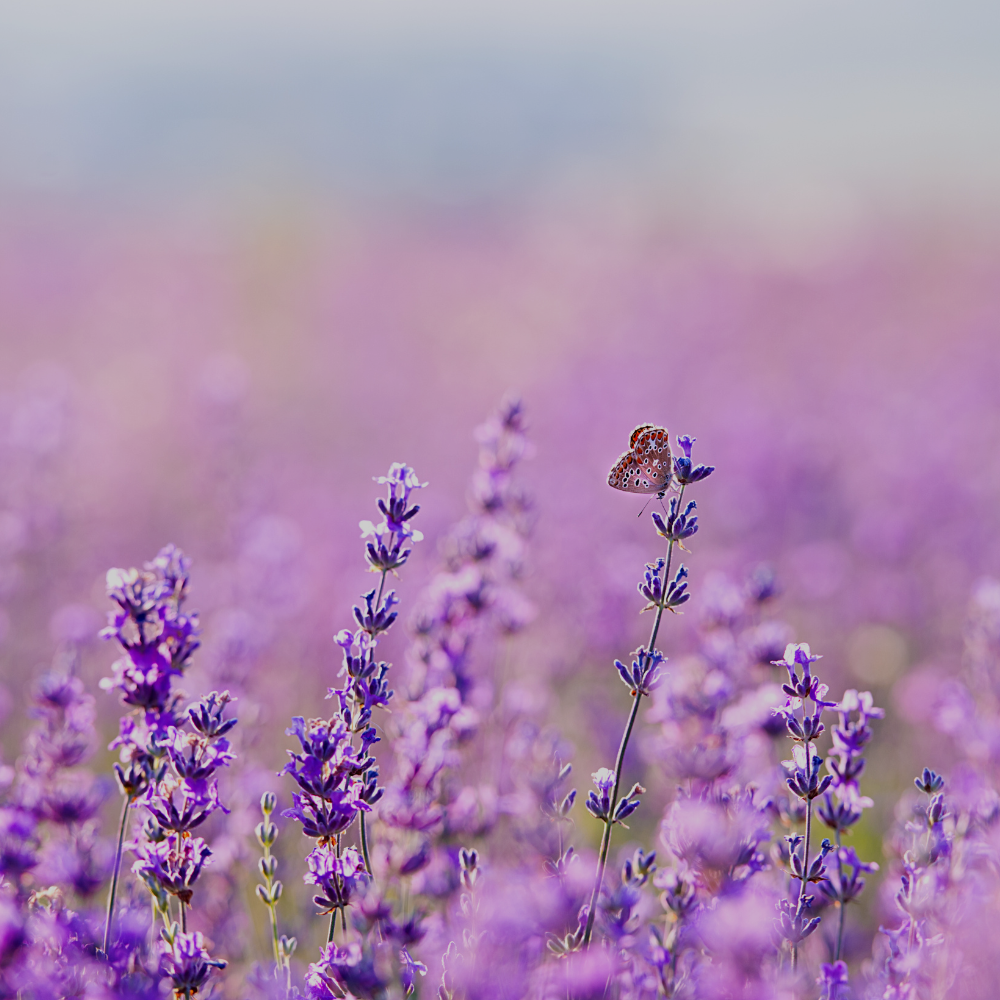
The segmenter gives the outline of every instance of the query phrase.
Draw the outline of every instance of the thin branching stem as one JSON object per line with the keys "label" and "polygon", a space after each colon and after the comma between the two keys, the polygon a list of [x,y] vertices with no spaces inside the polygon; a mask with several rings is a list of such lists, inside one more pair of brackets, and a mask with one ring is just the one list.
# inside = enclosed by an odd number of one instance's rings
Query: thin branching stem
{"label": "thin branching stem", "polygon": [[[365,815],[363,810],[359,814],[359,828],[362,853],[368,874],[374,885],[374,874],[370,858]],[[375,606],[376,611],[380,605],[387,573],[387,570],[383,569],[381,575]],[[369,653],[371,663],[374,658],[374,644]],[[345,931],[346,929],[346,917],[345,919]]]}
{"label": "thin branching stem", "polygon": [[131,795],[126,794],[124,798],[111,885],[109,895],[103,941],[103,954],[108,957],[114,910],[120,874],[124,839],[132,797]]}
{"label": "thin branching stem", "polygon": [[[800,922],[805,906],[805,902],[808,885],[807,877],[809,868],[809,858],[812,818],[812,797],[807,797],[806,802],[806,818],[805,837],[803,849],[803,865],[799,896],[796,905],[796,916]],[[797,967],[798,951],[797,944],[793,944],[791,950],[791,969],[794,973]],[[806,758],[806,766],[811,767],[810,741],[807,740],[805,746]]]}
{"label": "thin branching stem", "polygon": [[842,948],[845,920],[845,915],[846,903],[843,897],[843,869],[840,856],[841,838],[841,832],[838,826],[836,833],[837,854],[838,876],[838,884],[841,896],[839,907],[840,911],[839,914],[838,931],[834,961],[840,960]]}
{"label": "thin branching stem", "polygon": [[[591,897],[582,946],[589,947],[593,932],[597,906],[604,877],[614,821],[613,817],[618,800],[624,758],[637,715],[643,692],[637,690],[633,696],[633,702],[627,723],[620,744],[616,760],[615,779],[610,800],[610,804],[601,841],[597,871]],[[663,614],[675,541],[671,540],[668,546],[663,579],[663,598],[657,608],[648,645],[650,655],[654,650]],[[684,487],[682,486],[678,499],[678,510],[683,500]]]}

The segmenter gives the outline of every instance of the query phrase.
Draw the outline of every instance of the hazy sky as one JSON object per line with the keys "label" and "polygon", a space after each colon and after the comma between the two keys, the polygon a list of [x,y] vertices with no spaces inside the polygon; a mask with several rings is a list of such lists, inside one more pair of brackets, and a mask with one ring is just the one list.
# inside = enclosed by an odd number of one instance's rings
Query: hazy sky
{"label": "hazy sky", "polygon": [[626,191],[665,203],[764,216],[839,217],[881,211],[941,210],[992,214],[1000,205],[1000,8],[995,2],[740,0],[426,2],[375,0],[363,2],[67,2],[0,6],[0,193],[1,197],[212,198],[295,187],[359,201],[402,199],[453,202],[526,196],[587,198],[595,191]]}

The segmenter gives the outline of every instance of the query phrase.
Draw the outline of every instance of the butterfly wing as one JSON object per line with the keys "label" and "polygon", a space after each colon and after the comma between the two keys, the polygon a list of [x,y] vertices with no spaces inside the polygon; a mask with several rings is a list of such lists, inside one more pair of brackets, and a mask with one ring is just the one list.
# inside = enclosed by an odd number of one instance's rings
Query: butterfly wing
{"label": "butterfly wing", "polygon": [[633,452],[630,450],[622,454],[610,471],[607,484],[616,489],[628,492],[645,492],[641,487],[641,475],[638,463]]}
{"label": "butterfly wing", "polygon": [[671,481],[672,464],[667,429],[644,424],[633,432],[631,449],[622,454],[609,473],[608,483],[612,487],[626,492],[642,494],[655,494],[667,489]]}
{"label": "butterfly wing", "polygon": [[648,423],[637,426],[630,435],[629,448],[630,450],[634,449],[637,438],[644,432],[654,428],[654,424]]}

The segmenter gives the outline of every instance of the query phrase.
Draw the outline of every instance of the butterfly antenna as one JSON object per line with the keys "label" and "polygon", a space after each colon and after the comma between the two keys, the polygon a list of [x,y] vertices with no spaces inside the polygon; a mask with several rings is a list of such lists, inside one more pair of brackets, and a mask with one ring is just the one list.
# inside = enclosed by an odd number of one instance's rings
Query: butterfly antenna
{"label": "butterfly antenna", "polygon": [[652,498],[653,497],[650,497],[643,506],[643,507],[638,514],[637,517],[641,517],[642,514],[645,510],[649,503]]}

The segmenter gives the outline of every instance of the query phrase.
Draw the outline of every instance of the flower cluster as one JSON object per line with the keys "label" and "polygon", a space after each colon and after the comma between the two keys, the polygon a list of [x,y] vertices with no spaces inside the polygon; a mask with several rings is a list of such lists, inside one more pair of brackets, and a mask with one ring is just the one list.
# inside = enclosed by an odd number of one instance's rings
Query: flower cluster
{"label": "flower cluster", "polygon": [[[386,578],[407,563],[414,542],[423,537],[411,527],[419,506],[410,502],[414,490],[424,487],[411,467],[397,463],[375,481],[387,488],[387,495],[376,502],[384,520],[377,524],[361,521],[362,537],[366,539],[365,556],[371,570],[380,574],[379,585],[366,593],[352,611],[358,629],[339,631],[334,640],[342,651],[341,687],[330,687],[327,697],[336,703],[336,712],[328,719],[295,718],[286,733],[297,737],[302,752],[289,751],[290,761],[280,773],[291,776],[297,786],[292,806],[282,814],[301,823],[304,835],[317,841],[307,858],[306,884],[317,889],[313,900],[320,914],[330,915],[328,947],[310,970],[308,981],[311,995],[318,997],[348,981],[340,968],[355,968],[332,943],[338,913],[346,931],[348,906],[371,886],[373,874],[365,817],[385,793],[378,783],[379,770],[369,748],[380,739],[371,721],[374,708],[386,708],[394,693],[388,687],[389,663],[376,660],[377,644],[398,618],[396,591],[385,592]],[[270,907],[276,966],[290,971],[290,956],[295,942],[278,938],[275,908],[281,885],[272,881],[276,864],[268,852],[277,832],[269,820],[268,802],[263,802],[266,817],[257,834],[265,853],[260,870],[268,881],[260,898]],[[358,847],[343,845],[343,836],[358,820]]]}
{"label": "flower cluster", "polygon": [[586,803],[588,811],[604,825],[595,879],[579,941],[582,948],[590,945],[597,913],[604,887],[604,876],[613,828],[638,808],[643,787],[636,782],[628,794],[620,798],[619,793],[625,755],[643,695],[650,695],[660,679],[660,664],[666,659],[655,647],[664,610],[672,611],[689,600],[686,568],[682,563],[668,584],[674,548],[697,531],[697,518],[691,517],[692,503],[678,514],[685,489],[691,484],[706,479],[715,467],[691,466],[692,437],[680,436],[677,441],[685,455],[675,459],[672,480],[679,488],[679,495],[672,499],[666,523],[657,511],[652,516],[657,533],[668,540],[666,557],[646,565],[644,580],[638,584],[638,591],[648,602],[643,611],[656,609],[648,645],[637,650],[630,672],[619,660],[614,661],[619,675],[630,689],[633,705],[620,743],[615,769],[602,768],[593,775],[598,792],[590,792]]}
{"label": "flower cluster", "polygon": [[[188,594],[190,561],[176,546],[166,546],[141,570],[111,569],[107,575],[107,594],[117,605],[101,635],[117,642],[124,655],[113,665],[114,676],[100,682],[104,690],[118,690],[121,702],[132,709],[120,721],[119,737],[110,745],[121,753],[115,771],[124,799],[104,932],[103,951],[109,955],[115,946],[115,907],[123,849],[134,853],[133,874],[145,884],[164,927],[164,950],[159,969],[172,980],[176,996],[189,996],[202,985],[212,969],[225,967],[224,962],[210,960],[199,936],[186,933],[195,883],[213,853],[205,840],[192,834],[217,810],[228,811],[220,799],[216,772],[236,759],[226,736],[237,722],[224,713],[232,700],[228,692],[213,692],[182,712],[183,693],[173,687],[175,679],[183,676],[201,642],[197,615],[187,613],[184,606]],[[141,831],[132,841],[124,841],[131,809],[138,808],[147,816]],[[170,899],[177,899],[179,924],[171,918]]]}
{"label": "flower cluster", "polygon": [[[113,744],[122,805],[116,848],[98,834],[102,787],[83,766],[94,747],[94,704],[79,676],[82,659],[71,650],[36,684],[30,729],[17,765],[0,771],[0,996],[193,999],[217,990],[269,1000],[399,1000],[418,993],[451,1000],[787,998],[791,1000],[903,1000],[956,994],[985,1000],[994,988],[991,928],[1000,914],[1000,798],[992,707],[1000,703],[1000,588],[977,587],[963,674],[930,684],[926,720],[954,740],[948,780],[926,767],[901,802],[884,850],[886,877],[864,856],[878,811],[866,790],[869,749],[883,713],[871,692],[848,689],[836,702],[816,671],[817,656],[772,612],[779,588],[773,571],[759,565],[742,581],[708,572],[693,595],[677,553],[701,528],[686,491],[715,471],[692,460],[693,438],[678,437],[666,509],[650,516],[666,553],[648,563],[637,588],[652,621],[649,639],[615,665],[628,711],[612,767],[600,721],[577,748],[555,727],[576,687],[556,703],[537,676],[538,644],[517,637],[533,614],[521,591],[531,516],[515,475],[529,449],[521,404],[509,399],[477,433],[481,452],[469,495],[471,513],[442,540],[443,563],[418,605],[404,679],[381,657],[400,618],[400,598],[387,584],[408,562],[415,540],[417,476],[401,464],[380,479],[379,523],[361,522],[365,563],[378,577],[352,608],[351,625],[333,636],[340,660],[326,719],[295,715],[286,733],[296,741],[281,772],[292,787],[282,809],[244,732],[267,714],[244,677],[239,730],[225,685],[191,704],[179,687],[200,641],[198,617],[187,610],[189,562],[170,546],[142,569],[110,571],[108,591],[116,606],[105,634],[121,653],[104,687],[119,694],[125,713]],[[257,934],[240,943],[222,912],[246,886],[245,845],[256,818],[258,897],[268,913],[270,961],[263,962]],[[600,843],[574,836],[570,758],[577,753],[595,769],[583,801]],[[305,892],[278,879],[279,815],[298,823],[310,846],[279,861],[299,865]],[[685,605],[687,627],[666,658],[660,627]],[[555,646],[556,667],[589,685],[588,665]],[[869,909],[888,909],[867,963]],[[236,763],[240,774],[232,799],[219,780]],[[306,970],[294,960],[299,940],[314,950]],[[100,914],[91,900],[109,880],[108,906]]]}
{"label": "flower cluster", "polygon": [[788,681],[781,686],[786,698],[784,706],[774,711],[784,718],[788,734],[794,743],[792,760],[781,761],[787,773],[786,783],[791,793],[805,804],[805,835],[787,835],[791,879],[799,884],[793,900],[783,899],[780,903],[780,924],[782,937],[790,946],[793,970],[796,963],[799,945],[817,929],[821,918],[810,913],[816,898],[808,893],[807,887],[826,878],[825,860],[833,845],[825,839],[815,857],[810,855],[812,827],[813,801],[828,789],[834,778],[830,775],[820,776],[823,759],[814,751],[814,743],[826,729],[820,718],[824,711],[837,703],[825,700],[828,687],[812,674],[812,664],[821,657],[811,654],[809,644],[789,644],[782,659],[775,663],[788,669]]}
{"label": "flower cluster", "polygon": [[105,797],[102,787],[82,765],[94,750],[94,700],[75,673],[77,656],[59,656],[53,670],[43,675],[35,688],[31,713],[35,721],[28,734],[17,766],[8,775],[6,793],[0,801],[0,995],[67,996],[82,982],[104,980],[112,990],[130,974],[134,982],[155,985],[157,976],[144,947],[133,939],[102,957],[98,923],[75,911],[77,904],[87,910],[111,869],[111,851],[99,832],[97,813]]}
{"label": "flower cluster", "polygon": [[103,638],[116,641],[123,654],[112,666],[113,676],[101,681],[101,688],[118,692],[122,703],[137,710],[123,720],[119,742],[123,758],[145,754],[148,743],[165,735],[166,729],[175,723],[174,713],[178,700],[171,690],[174,679],[183,675],[193,654],[200,644],[200,628],[197,615],[186,613],[183,606],[188,594],[190,561],[176,546],[168,545],[140,570],[110,569],[107,574],[107,595],[118,607],[108,614],[109,625],[101,632]]}
{"label": "flower cluster", "polygon": [[444,782],[457,759],[457,746],[470,743],[480,728],[483,702],[490,680],[478,674],[475,648],[489,640],[489,628],[510,636],[524,628],[534,611],[517,587],[523,566],[525,542],[530,525],[530,505],[517,483],[516,472],[521,461],[531,453],[522,403],[510,396],[476,432],[480,456],[469,491],[470,514],[449,532],[443,543],[444,567],[435,575],[421,597],[412,625],[413,642],[408,653],[410,698],[395,722],[395,772],[380,812],[385,824],[394,832],[388,867],[401,875],[412,876],[424,871],[425,881],[436,869],[444,892],[455,884],[450,860],[432,857],[428,835],[442,829],[457,833],[484,832],[497,820],[497,794],[479,783],[449,790]]}

